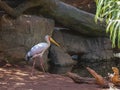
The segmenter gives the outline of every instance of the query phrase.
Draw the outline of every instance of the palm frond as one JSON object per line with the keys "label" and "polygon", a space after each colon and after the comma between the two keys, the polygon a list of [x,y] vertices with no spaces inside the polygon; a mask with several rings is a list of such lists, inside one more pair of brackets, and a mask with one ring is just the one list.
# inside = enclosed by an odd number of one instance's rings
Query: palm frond
{"label": "palm frond", "polygon": [[120,48],[120,0],[96,0],[96,6],[97,8],[95,18],[95,22],[97,22],[97,20],[101,20],[99,21],[105,20],[107,25],[106,29],[106,33],[109,33],[110,35],[110,39],[112,42],[112,46],[113,48],[117,46]]}

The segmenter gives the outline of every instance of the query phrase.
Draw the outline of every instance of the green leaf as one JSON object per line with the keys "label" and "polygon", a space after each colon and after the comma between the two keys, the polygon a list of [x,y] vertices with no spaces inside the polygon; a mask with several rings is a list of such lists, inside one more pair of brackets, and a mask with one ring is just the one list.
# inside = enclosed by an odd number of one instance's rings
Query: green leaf
{"label": "green leaf", "polygon": [[116,43],[117,45],[120,49],[120,0],[96,0],[96,6],[97,8],[95,18],[95,22],[97,22],[98,18],[101,22],[102,20],[106,21],[106,25],[107,25],[106,29],[106,33],[109,33],[111,41],[112,41],[112,47],[116,47]]}

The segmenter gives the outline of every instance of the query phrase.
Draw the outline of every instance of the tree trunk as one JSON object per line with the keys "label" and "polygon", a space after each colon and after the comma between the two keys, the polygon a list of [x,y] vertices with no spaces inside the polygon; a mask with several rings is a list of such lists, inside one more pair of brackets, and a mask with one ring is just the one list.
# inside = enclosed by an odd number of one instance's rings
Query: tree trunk
{"label": "tree trunk", "polygon": [[[48,16],[48,15],[55,19],[58,22],[66,27],[71,28],[69,29],[75,30],[81,33],[82,34],[84,34],[90,36],[106,36],[105,31],[105,24],[103,23],[97,22],[99,23],[95,23],[94,19],[94,15],[90,13],[85,12],[74,7],[70,5],[64,3],[58,0],[29,0],[19,5],[14,9],[12,11],[11,7],[10,7],[6,5],[3,6],[2,3],[4,1],[0,1],[0,7],[4,9],[7,13],[15,17],[19,16],[21,14],[28,9],[32,7],[40,6],[39,7],[38,9],[37,7],[37,13],[40,13]],[[9,7],[10,9],[10,10],[8,9]],[[13,12],[14,10],[14,14]]]}
{"label": "tree trunk", "polygon": [[50,14],[56,21],[69,28],[73,30],[75,30],[81,33],[82,34],[88,35],[91,36],[97,36],[101,35],[99,36],[103,35],[101,36],[105,35],[105,26],[101,26],[103,25],[99,23],[97,25],[94,20],[94,15],[90,13],[88,13],[84,11],[78,9],[74,7],[69,5],[62,2],[59,2],[57,5],[56,9],[51,12]]}

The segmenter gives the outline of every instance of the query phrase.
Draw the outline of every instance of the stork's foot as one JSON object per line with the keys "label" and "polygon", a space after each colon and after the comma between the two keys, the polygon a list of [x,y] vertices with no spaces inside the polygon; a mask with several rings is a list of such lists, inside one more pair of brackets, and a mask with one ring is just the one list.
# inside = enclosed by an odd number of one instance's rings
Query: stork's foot
{"label": "stork's foot", "polygon": [[30,73],[31,78],[33,75],[33,73]]}

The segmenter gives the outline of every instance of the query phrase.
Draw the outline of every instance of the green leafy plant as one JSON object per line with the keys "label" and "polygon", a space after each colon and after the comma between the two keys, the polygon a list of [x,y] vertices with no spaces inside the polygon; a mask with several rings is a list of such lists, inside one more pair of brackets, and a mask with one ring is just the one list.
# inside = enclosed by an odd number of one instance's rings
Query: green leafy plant
{"label": "green leafy plant", "polygon": [[105,20],[107,26],[106,29],[106,33],[109,33],[111,41],[112,41],[112,46],[113,48],[117,46],[119,49],[120,47],[120,0],[96,0],[96,6],[97,8],[95,18],[96,23],[98,19],[99,20],[101,21]]}

